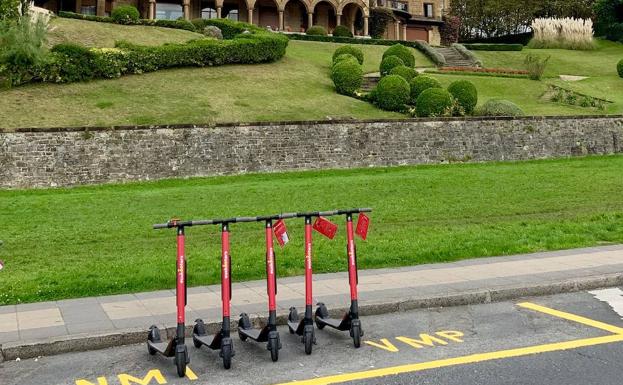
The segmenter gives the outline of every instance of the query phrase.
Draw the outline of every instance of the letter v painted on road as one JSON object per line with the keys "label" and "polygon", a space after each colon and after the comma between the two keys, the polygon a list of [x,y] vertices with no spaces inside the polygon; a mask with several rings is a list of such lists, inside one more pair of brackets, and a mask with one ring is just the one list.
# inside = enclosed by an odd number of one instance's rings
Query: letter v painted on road
{"label": "letter v painted on road", "polygon": [[396,346],[391,343],[388,339],[384,338],[383,338],[381,339],[380,340],[381,344],[371,341],[364,341],[364,343],[368,344],[368,345],[392,352],[398,352],[399,350]]}

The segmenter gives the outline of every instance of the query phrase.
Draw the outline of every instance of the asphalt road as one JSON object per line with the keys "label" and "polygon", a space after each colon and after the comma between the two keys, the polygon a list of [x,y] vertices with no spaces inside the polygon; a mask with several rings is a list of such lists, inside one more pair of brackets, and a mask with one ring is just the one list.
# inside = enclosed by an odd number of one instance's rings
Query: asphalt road
{"label": "asphalt road", "polygon": [[280,329],[283,347],[278,363],[272,363],[264,345],[234,340],[236,354],[230,371],[224,370],[217,352],[193,348],[191,339],[187,340],[191,357],[190,367],[197,378],[177,378],[172,360],[148,354],[145,344],[79,353],[0,363],[0,385],[41,385],[210,384],[278,384],[300,381],[304,384],[344,383],[361,385],[384,384],[563,384],[567,385],[606,384],[621,384],[623,346],[623,322],[610,303],[597,299],[592,293],[575,293],[546,297],[530,298],[519,301],[415,311],[363,318],[364,343],[360,349],[354,349],[348,334],[329,330],[316,330],[317,340],[312,356],[305,356],[302,343],[285,328]]}

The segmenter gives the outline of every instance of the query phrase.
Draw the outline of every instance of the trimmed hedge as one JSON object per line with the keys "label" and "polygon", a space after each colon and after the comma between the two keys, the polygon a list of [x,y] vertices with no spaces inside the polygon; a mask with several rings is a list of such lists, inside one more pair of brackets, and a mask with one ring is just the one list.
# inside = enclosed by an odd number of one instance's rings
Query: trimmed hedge
{"label": "trimmed hedge", "polygon": [[510,117],[517,116],[521,116],[525,113],[515,104],[511,102],[506,100],[496,99],[489,100],[483,105],[476,110],[476,115],[481,116],[506,116]]}
{"label": "trimmed hedge", "polygon": [[442,66],[446,64],[445,58],[437,52],[427,43],[423,41],[405,41],[376,39],[352,38],[328,36],[314,36],[299,34],[288,34],[289,39],[294,40],[314,41],[340,43],[347,44],[381,45],[388,46],[399,44],[416,49],[424,54],[437,66]]}
{"label": "trimmed hedge", "polygon": [[617,66],[617,70],[619,77],[623,78],[623,59],[622,59],[618,62]]}
{"label": "trimmed hedge", "polygon": [[232,39],[246,31],[253,33],[263,32],[267,32],[267,31],[254,25],[243,22],[238,22],[228,19],[195,19],[191,22],[197,30],[201,31],[208,26],[215,26],[220,29],[224,39]]}
{"label": "trimmed hedge", "polygon": [[470,39],[460,42],[463,43],[474,44],[474,43],[497,44],[518,44],[527,45],[533,36],[533,32],[527,32],[525,33],[507,35],[485,38]]}
{"label": "trimmed hedge", "polygon": [[337,92],[346,95],[351,95],[360,88],[363,82],[363,71],[356,58],[352,57],[353,58],[347,58],[336,63],[332,68],[331,77],[334,83]]}
{"label": "trimmed hedge", "polygon": [[[163,27],[165,28],[182,29],[192,31],[196,31],[195,25],[186,20],[165,20],[157,19],[159,20],[138,19],[134,24],[138,25]],[[71,12],[59,11],[58,16],[63,18],[67,18],[99,22],[112,23],[117,23],[110,17],[103,16],[85,15]]]}
{"label": "trimmed hedge", "polygon": [[380,65],[380,74],[382,77],[388,75],[393,68],[404,65],[404,62],[397,56],[395,56],[391,55],[393,56],[388,56],[383,58]]}
{"label": "trimmed hedge", "polygon": [[338,27],[337,25],[332,34],[332,35],[338,37],[347,37],[352,39],[353,35],[349,28],[343,25],[339,25]]}
{"label": "trimmed hedge", "polygon": [[247,64],[272,62],[284,57],[289,39],[283,35],[260,30],[239,35],[230,40],[199,39],[180,44],[167,44],[160,46],[140,46],[125,42],[117,42],[116,48],[87,48],[72,44],[61,44],[53,47],[45,62],[28,70],[33,81],[64,83],[102,78],[113,78],[128,74],[137,74],[175,67],[204,66],[214,66],[228,64]]}
{"label": "trimmed hedge", "polygon": [[410,49],[401,44],[394,44],[383,53],[383,59],[384,59],[390,56],[397,56],[403,61],[405,66],[411,67],[415,67],[415,58]]}
{"label": "trimmed hedge", "polygon": [[448,115],[451,113],[453,102],[453,97],[449,92],[441,88],[429,88],[421,93],[417,98],[416,107],[416,112],[418,117],[434,117]]}
{"label": "trimmed hedge", "polygon": [[136,24],[139,22],[140,16],[139,12],[137,8],[131,5],[122,5],[113,9],[111,13],[111,17],[116,23],[121,24],[125,24],[129,25],[132,24]]}
{"label": "trimmed hedge", "polygon": [[453,82],[449,85],[448,90],[462,109],[464,113],[468,114],[472,114],[477,104],[478,98],[478,93],[476,88],[472,82],[465,80],[459,80]]}
{"label": "trimmed hedge", "polygon": [[424,91],[430,88],[443,88],[440,82],[433,78],[425,75],[420,75],[411,80],[410,85],[410,91],[411,101],[414,105],[420,94]]}
{"label": "trimmed hedge", "polygon": [[338,57],[343,54],[349,54],[353,56],[358,60],[359,64],[363,64],[364,60],[364,54],[362,50],[356,47],[349,45],[345,45],[340,47],[339,47],[334,51],[332,59],[334,63]]}
{"label": "trimmed hedge", "polygon": [[390,72],[391,73],[389,74],[402,76],[408,82],[409,82],[418,75],[417,71],[414,69],[405,65],[401,65],[401,66],[394,67]]}
{"label": "trimmed hedge", "polygon": [[350,54],[346,53],[342,54],[341,54],[335,58],[332,64],[332,66],[334,66],[342,61],[347,60],[353,60],[358,63],[359,63],[357,59],[357,58]]}
{"label": "trimmed hedge", "polygon": [[374,91],[374,102],[381,108],[385,110],[396,111],[402,110],[409,99],[409,84],[405,79],[397,75],[389,75],[382,78]]}
{"label": "trimmed hedge", "polygon": [[323,26],[315,25],[307,29],[306,33],[307,35],[316,36],[325,36],[327,35],[327,31],[326,30]]}
{"label": "trimmed hedge", "polygon": [[473,44],[461,44],[469,50],[495,51],[522,51],[524,47],[522,44],[500,44],[488,43],[490,44],[482,43],[477,43]]}

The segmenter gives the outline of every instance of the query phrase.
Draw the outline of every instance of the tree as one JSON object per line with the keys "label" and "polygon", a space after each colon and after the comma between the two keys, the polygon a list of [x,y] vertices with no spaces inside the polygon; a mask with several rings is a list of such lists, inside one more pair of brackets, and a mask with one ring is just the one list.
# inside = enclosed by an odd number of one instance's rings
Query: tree
{"label": "tree", "polygon": [[20,0],[0,0],[0,21],[5,20],[14,20],[18,18],[20,14]]}

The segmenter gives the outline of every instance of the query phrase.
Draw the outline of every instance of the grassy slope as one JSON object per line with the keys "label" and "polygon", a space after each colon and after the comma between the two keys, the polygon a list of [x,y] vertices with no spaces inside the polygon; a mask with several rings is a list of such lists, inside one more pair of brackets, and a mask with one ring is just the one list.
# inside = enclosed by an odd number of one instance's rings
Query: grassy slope
{"label": "grassy slope", "polygon": [[[175,247],[173,231],[153,231],[150,225],[174,216],[190,219],[357,206],[373,206],[371,233],[367,242],[358,242],[360,266],[367,268],[454,260],[464,258],[586,246],[609,242],[623,242],[622,155],[567,160],[409,167],[236,176],[48,190],[0,191],[0,222],[12,224],[0,227],[0,238],[6,243],[0,250],[0,258],[6,262],[0,281],[0,304],[166,288],[173,288]],[[189,284],[194,285],[212,284],[219,281],[219,240],[217,227],[188,229]],[[231,227],[233,278],[239,280],[264,277],[262,224],[240,224]],[[315,271],[322,272],[344,270],[344,227],[341,218],[337,240],[330,241],[320,236],[315,237]],[[300,274],[303,270],[302,247],[302,222],[288,221],[292,242],[283,250],[277,249],[280,275]]]}
{"label": "grassy slope", "polygon": [[[593,51],[553,50],[525,49],[520,52],[496,52],[474,51],[483,61],[486,67],[497,67],[522,69],[524,57],[530,53],[545,57],[551,56],[550,60],[546,69],[544,82],[551,82],[587,95],[605,98],[615,102],[607,108],[607,113],[623,113],[623,80],[617,76],[616,69],[617,62],[623,58],[623,44],[602,40],[597,40],[597,49]],[[588,79],[577,82],[566,82],[558,79],[559,75],[569,75],[588,76]],[[561,105],[561,110],[578,110],[578,108]],[[545,85],[540,86],[545,91]],[[506,99],[512,99],[512,95]]]}
{"label": "grassy slope", "polygon": [[159,27],[137,26],[128,26],[113,24],[63,18],[54,18],[51,22],[49,27],[48,42],[50,46],[57,44],[66,42],[77,43],[90,47],[114,47],[116,40],[125,40],[145,45],[160,45],[166,43],[178,43],[202,37],[201,34],[183,30]]}

